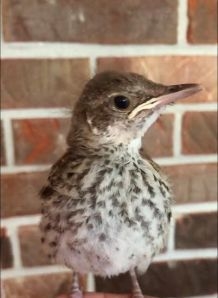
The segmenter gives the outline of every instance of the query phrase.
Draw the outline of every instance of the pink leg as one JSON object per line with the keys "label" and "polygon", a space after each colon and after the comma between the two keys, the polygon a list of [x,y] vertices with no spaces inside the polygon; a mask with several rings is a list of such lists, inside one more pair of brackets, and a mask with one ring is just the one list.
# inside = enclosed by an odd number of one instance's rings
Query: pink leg
{"label": "pink leg", "polygon": [[77,273],[73,272],[73,278],[72,282],[71,291],[69,297],[70,298],[83,298],[83,294],[79,286],[79,282],[78,275]]}
{"label": "pink leg", "polygon": [[132,280],[133,294],[133,298],[144,298],[144,296],[140,288],[137,278],[136,273],[134,269],[132,269],[128,272],[130,272],[131,280]]}

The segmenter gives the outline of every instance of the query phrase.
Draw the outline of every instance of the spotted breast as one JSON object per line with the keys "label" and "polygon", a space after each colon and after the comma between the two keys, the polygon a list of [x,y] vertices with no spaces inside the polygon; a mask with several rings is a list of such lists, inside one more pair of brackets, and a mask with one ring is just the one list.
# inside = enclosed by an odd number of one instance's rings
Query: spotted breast
{"label": "spotted breast", "polygon": [[[75,156],[68,151],[52,168],[48,181],[48,185],[43,188],[41,192],[43,217],[41,223],[41,229],[43,233],[42,240],[49,256],[57,262],[65,265],[81,273],[92,272],[97,275],[110,276],[137,267],[139,271],[145,271],[153,256],[159,252],[165,244],[170,216],[171,194],[166,179],[154,163],[141,157],[140,154],[132,156],[128,151],[125,155],[119,152],[103,156],[94,155],[90,158]],[[125,152],[121,147],[119,151]]]}

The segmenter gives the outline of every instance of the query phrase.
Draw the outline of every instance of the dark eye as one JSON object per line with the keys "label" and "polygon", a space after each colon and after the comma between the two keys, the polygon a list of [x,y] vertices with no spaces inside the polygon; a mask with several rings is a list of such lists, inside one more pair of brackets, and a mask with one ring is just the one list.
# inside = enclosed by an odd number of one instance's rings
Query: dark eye
{"label": "dark eye", "polygon": [[118,95],[114,97],[114,103],[116,107],[117,108],[121,110],[124,110],[128,108],[130,104],[130,100],[126,97],[122,95]]}

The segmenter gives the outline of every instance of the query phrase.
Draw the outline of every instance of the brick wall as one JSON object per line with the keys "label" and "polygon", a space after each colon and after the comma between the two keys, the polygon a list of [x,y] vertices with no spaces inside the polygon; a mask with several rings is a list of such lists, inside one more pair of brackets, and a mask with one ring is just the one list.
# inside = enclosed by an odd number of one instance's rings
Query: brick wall
{"label": "brick wall", "polygon": [[[170,108],[154,125],[143,139],[143,146],[156,161],[161,165],[171,178],[176,198],[173,210],[173,219],[167,248],[165,252],[156,258],[146,274],[139,279],[145,293],[160,297],[216,296],[216,237],[217,219],[216,215],[217,177],[216,159],[217,141],[216,111],[217,89],[216,42],[217,0],[122,0],[65,1],[61,0],[2,0],[3,27],[2,56],[1,66],[2,70],[1,160],[2,184],[1,262],[4,298],[52,298],[66,291],[69,286],[70,274],[67,269],[50,264],[41,249],[37,225],[39,221],[39,201],[37,197],[38,190],[44,182],[49,166],[64,152],[65,140],[69,125],[69,112],[78,96],[84,83],[95,73],[106,69],[129,70],[145,74],[151,79],[168,84],[174,84],[182,82],[200,83],[205,87],[204,91]],[[130,291],[128,276],[123,275],[118,278],[107,280],[96,279],[96,290],[124,293]]]}

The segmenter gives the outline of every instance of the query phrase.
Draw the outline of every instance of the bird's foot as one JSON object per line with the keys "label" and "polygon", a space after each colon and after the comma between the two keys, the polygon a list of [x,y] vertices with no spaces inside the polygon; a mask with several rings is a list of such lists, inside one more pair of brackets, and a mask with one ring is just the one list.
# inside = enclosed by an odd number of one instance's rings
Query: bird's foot
{"label": "bird's foot", "polygon": [[132,296],[132,298],[144,298],[144,295],[141,293],[133,293]]}
{"label": "bird's foot", "polygon": [[130,271],[131,281],[132,279],[133,292],[132,297],[135,298],[144,298],[144,296],[141,290],[137,279],[136,274],[134,269],[131,269]]}
{"label": "bird's foot", "polygon": [[73,272],[73,277],[72,282],[70,296],[69,294],[68,298],[83,298],[83,293],[79,285],[79,281],[78,274],[75,272]]}
{"label": "bird's foot", "polygon": [[76,289],[78,290],[71,292],[69,296],[67,297],[70,298],[83,298],[83,293],[80,289]]}

